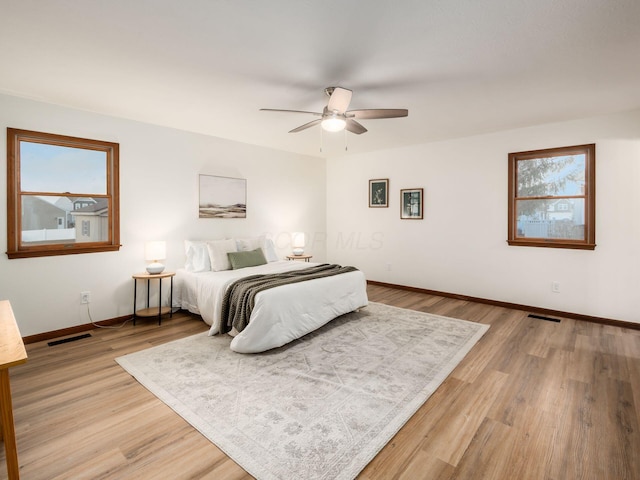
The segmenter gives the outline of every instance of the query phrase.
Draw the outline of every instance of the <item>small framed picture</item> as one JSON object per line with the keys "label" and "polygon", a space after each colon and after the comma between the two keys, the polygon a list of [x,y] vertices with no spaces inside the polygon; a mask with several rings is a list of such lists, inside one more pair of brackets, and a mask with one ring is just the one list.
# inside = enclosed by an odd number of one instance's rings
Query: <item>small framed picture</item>
{"label": "small framed picture", "polygon": [[401,208],[400,219],[423,219],[423,188],[414,188],[412,189],[403,189],[400,191],[401,199]]}
{"label": "small framed picture", "polygon": [[388,195],[389,179],[375,179],[373,180],[369,180],[369,207],[371,208],[388,207]]}

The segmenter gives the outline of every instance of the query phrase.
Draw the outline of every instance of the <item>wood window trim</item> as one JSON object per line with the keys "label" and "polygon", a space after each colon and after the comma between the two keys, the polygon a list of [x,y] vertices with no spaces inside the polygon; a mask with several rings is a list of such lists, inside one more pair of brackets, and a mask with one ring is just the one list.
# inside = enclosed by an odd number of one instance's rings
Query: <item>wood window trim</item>
{"label": "wood window trim", "polygon": [[[9,259],[116,251],[120,249],[119,183],[119,144],[117,143],[11,128],[7,128],[7,254]],[[107,164],[107,190],[105,195],[91,195],[96,197],[100,196],[106,199],[109,213],[108,220],[108,239],[104,241],[80,243],[61,243],[41,245],[23,245],[21,240],[22,228],[22,210],[20,178],[20,141],[101,151],[106,152]],[[60,192],[70,196],[70,192]],[[54,192],[42,192],[49,195]]]}
{"label": "wood window trim", "polygon": [[[595,236],[595,144],[586,144],[573,146],[512,153],[508,154],[508,244],[512,246],[524,246],[594,250],[596,246]],[[585,203],[585,234],[584,239],[578,240],[551,238],[525,238],[517,236],[516,201],[518,176],[517,163],[521,160],[529,160],[537,158],[545,158],[575,154],[585,154],[585,191],[583,196]],[[534,199],[551,198],[566,198],[561,196],[529,197]]]}

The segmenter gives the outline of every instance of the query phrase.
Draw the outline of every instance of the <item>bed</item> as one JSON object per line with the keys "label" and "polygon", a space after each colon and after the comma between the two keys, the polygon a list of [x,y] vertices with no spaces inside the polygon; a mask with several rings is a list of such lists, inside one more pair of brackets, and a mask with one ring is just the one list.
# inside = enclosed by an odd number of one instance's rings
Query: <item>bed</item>
{"label": "bed", "polygon": [[[257,294],[248,325],[240,332],[230,332],[234,337],[230,346],[232,350],[242,353],[257,353],[284,345],[313,331],[340,315],[356,310],[367,305],[366,280],[362,271],[356,270],[329,277],[315,279],[269,289]],[[209,335],[219,334],[223,320],[221,314],[224,294],[232,283],[247,276],[279,273],[305,269],[320,263],[278,260],[275,251],[268,241],[252,238],[250,242],[236,238],[236,251],[254,251],[258,249],[263,251],[266,263],[231,269],[224,261],[229,250],[234,248],[230,240],[206,242],[209,264],[200,244],[185,246],[187,257],[185,268],[177,269],[175,281],[174,305],[200,315],[210,327]]]}

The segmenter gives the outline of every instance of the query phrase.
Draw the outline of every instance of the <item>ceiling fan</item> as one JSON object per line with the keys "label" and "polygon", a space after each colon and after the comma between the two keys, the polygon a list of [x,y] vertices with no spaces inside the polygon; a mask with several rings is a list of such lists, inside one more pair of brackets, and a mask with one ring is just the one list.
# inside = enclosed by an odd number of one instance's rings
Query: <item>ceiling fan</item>
{"label": "ceiling fan", "polygon": [[270,109],[259,109],[263,111],[299,113],[303,113],[321,117],[291,130],[289,133],[296,133],[314,126],[320,124],[325,131],[335,132],[345,130],[357,134],[361,134],[367,132],[366,128],[356,120],[369,119],[378,119],[404,117],[408,116],[408,109],[373,109],[347,110],[351,100],[352,94],[351,90],[340,87],[327,87],[324,91],[329,98],[327,105],[324,108],[322,113],[296,110]]}

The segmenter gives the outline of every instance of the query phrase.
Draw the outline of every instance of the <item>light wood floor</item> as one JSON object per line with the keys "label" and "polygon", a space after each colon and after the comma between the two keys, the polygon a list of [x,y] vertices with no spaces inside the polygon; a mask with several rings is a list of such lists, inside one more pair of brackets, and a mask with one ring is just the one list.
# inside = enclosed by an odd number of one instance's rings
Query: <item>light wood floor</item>
{"label": "light wood floor", "polygon": [[[444,383],[359,476],[363,479],[640,479],[640,331],[563,319],[561,324],[527,318],[525,312],[370,285],[369,300],[489,324],[491,328]],[[19,458],[22,479],[243,479],[251,477],[116,364],[113,358],[206,330],[206,325],[196,316],[180,313],[159,326],[150,320],[115,330],[93,329],[91,338],[51,347],[44,342],[28,345],[29,362],[11,370]],[[0,454],[0,478],[6,475],[4,449]]]}

